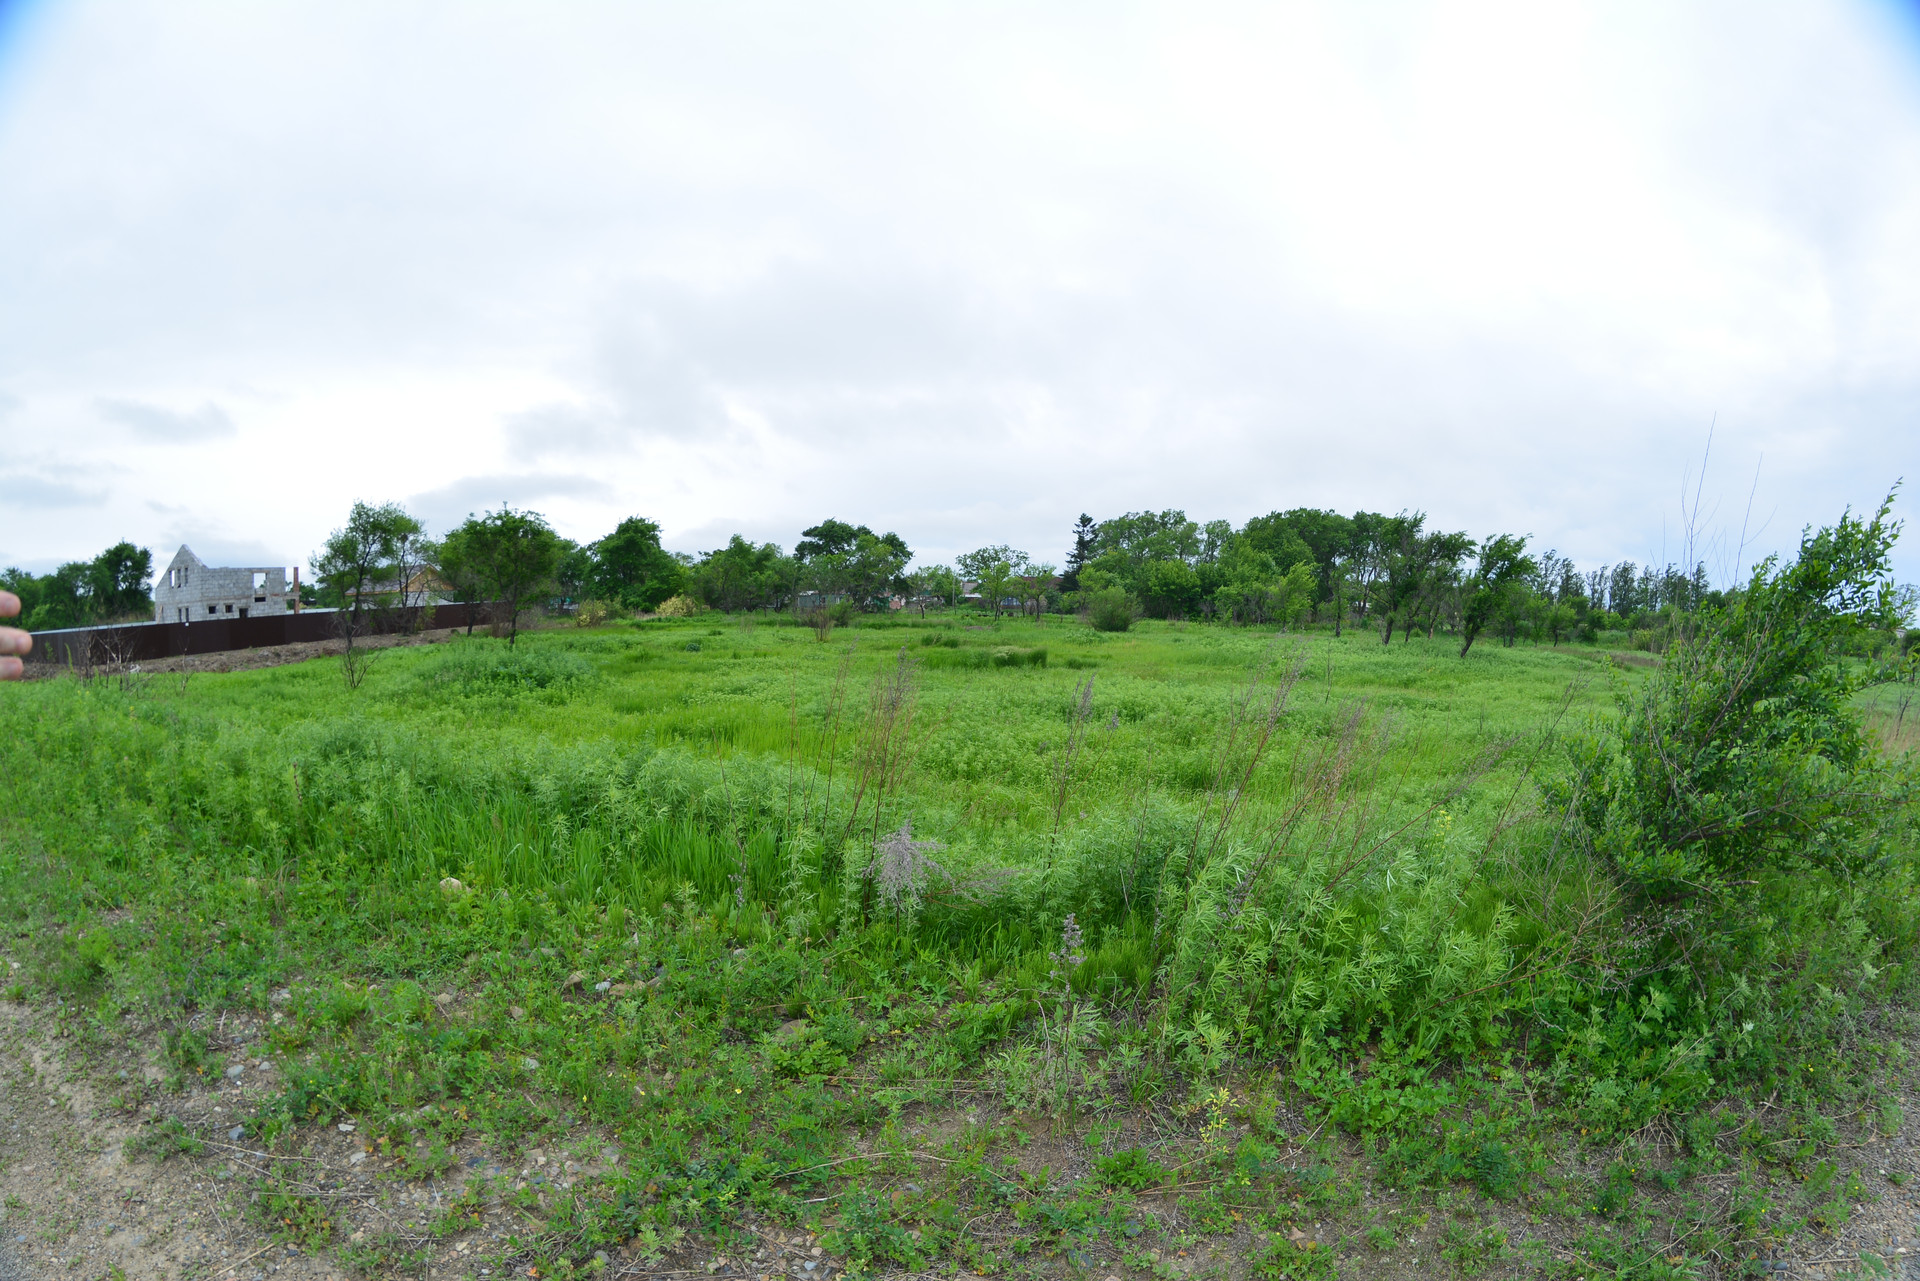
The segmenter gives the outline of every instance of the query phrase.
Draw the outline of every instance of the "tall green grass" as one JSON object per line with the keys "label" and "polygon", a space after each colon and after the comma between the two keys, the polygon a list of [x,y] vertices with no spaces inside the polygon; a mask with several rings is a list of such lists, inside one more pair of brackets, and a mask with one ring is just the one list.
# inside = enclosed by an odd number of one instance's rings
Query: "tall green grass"
{"label": "tall green grass", "polygon": [[[235,884],[288,886],[430,914],[453,877],[463,901],[510,914],[528,900],[594,920],[692,912],[736,939],[888,936],[962,968],[1017,975],[1044,986],[1069,915],[1089,944],[1071,980],[1081,990],[1155,996],[1166,1026],[1182,1035],[1290,1052],[1370,1043],[1415,1058],[1504,1041],[1548,1004],[1605,1042],[1613,997],[1572,977],[1583,931],[1617,910],[1590,869],[1561,850],[1534,783],[1557,762],[1560,729],[1600,713],[1608,690],[1646,680],[1646,668],[1606,672],[1579,652],[1485,646],[1462,662],[1445,642],[1291,636],[1148,622],[1120,636],[1057,621],[842,629],[823,645],[806,629],[700,619],[674,624],[523,635],[514,650],[484,639],[384,653],[357,691],[327,662],[224,676],[39,681],[0,698],[12,832],[55,843],[92,902],[138,903],[160,893],[224,894]],[[906,900],[879,893],[874,838],[901,829],[940,846]],[[893,739],[882,732],[886,691],[907,682],[914,714]]]}

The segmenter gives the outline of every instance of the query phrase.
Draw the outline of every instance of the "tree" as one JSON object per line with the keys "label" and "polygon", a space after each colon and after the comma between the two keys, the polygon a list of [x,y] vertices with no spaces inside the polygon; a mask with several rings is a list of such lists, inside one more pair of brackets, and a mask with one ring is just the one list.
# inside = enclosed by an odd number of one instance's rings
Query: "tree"
{"label": "tree", "polygon": [[949,608],[958,608],[961,592],[961,578],[952,568],[942,565],[935,565],[924,571],[928,582],[933,591],[945,601]]}
{"label": "tree", "polygon": [[1198,612],[1203,599],[1200,579],[1194,568],[1183,560],[1167,559],[1149,562],[1144,568],[1143,594],[1146,611],[1154,617],[1186,617]]}
{"label": "tree", "polygon": [[1383,622],[1383,644],[1390,643],[1396,621],[1410,610],[1423,585],[1421,541],[1425,518],[1424,512],[1404,512],[1383,520],[1373,531],[1372,554],[1378,565],[1379,615]]}
{"label": "tree", "polygon": [[1273,557],[1277,566],[1283,571],[1302,559],[1309,559],[1316,568],[1316,603],[1330,601],[1334,593],[1333,575],[1336,562],[1349,561],[1356,547],[1356,517],[1350,518],[1336,512],[1302,507],[1251,519],[1242,533],[1253,539],[1257,547]]}
{"label": "tree", "polygon": [[[838,596],[871,610],[893,591],[907,589],[903,574],[912,554],[897,535],[878,536],[861,527],[850,544],[838,544],[839,550],[815,551],[805,563],[804,578],[823,596]],[[815,539],[816,548],[824,544]]]}
{"label": "tree", "polygon": [[1356,511],[1351,519],[1352,532],[1347,558],[1349,584],[1357,618],[1370,622],[1385,586],[1390,555],[1389,550],[1395,530],[1396,518],[1365,511]]}
{"label": "tree", "polygon": [[382,579],[395,572],[395,559],[403,543],[416,550],[424,528],[396,502],[375,506],[355,501],[346,524],[332,533],[321,550],[309,559],[328,596],[338,606],[349,609],[356,623],[367,598],[375,595]]}
{"label": "tree", "polygon": [[507,614],[510,648],[517,640],[517,620],[524,603],[551,589],[561,552],[561,540],[540,514],[515,511],[503,505],[502,510],[479,517],[471,516],[449,536],[448,543],[455,544],[465,565],[486,596],[501,603]]}
{"label": "tree", "polygon": [[681,591],[685,578],[683,565],[661,546],[659,524],[635,515],[622,521],[615,530],[592,545],[593,567],[591,586],[596,597],[617,603],[623,608],[649,610]]}
{"label": "tree", "polygon": [[428,566],[428,552],[432,545],[420,521],[403,513],[401,517],[391,522],[388,529],[388,553],[390,570],[399,606],[403,609],[410,609],[424,602],[425,589],[414,591],[414,582]]}
{"label": "tree", "polygon": [[845,554],[853,550],[862,532],[871,535],[872,531],[864,526],[853,526],[831,518],[815,526],[802,531],[802,539],[795,546],[794,556],[801,561],[808,561],[824,555]]}
{"label": "tree", "polygon": [[913,557],[910,548],[897,533],[876,534],[869,528],[830,519],[803,531],[802,539],[795,547],[794,557],[799,575],[824,594],[842,594],[868,608],[885,595],[909,589],[903,573]]}
{"label": "tree", "polygon": [[1279,512],[1249,520],[1240,535],[1256,550],[1269,556],[1277,569],[1284,570],[1299,562],[1315,563],[1314,551],[1292,526],[1287,515]]}
{"label": "tree", "polygon": [[592,548],[561,537],[559,541],[559,553],[554,578],[555,592],[561,607],[568,607],[590,598],[594,587],[597,567]]}
{"label": "tree", "polygon": [[957,558],[958,569],[963,575],[977,583],[982,595],[988,602],[995,618],[1000,611],[1001,603],[1013,578],[1028,562],[1027,554],[1003,545],[994,545],[963,554]]}
{"label": "tree", "polygon": [[1335,639],[1342,635],[1344,620],[1357,570],[1356,558],[1350,550],[1335,558],[1329,571],[1326,583],[1328,605],[1332,616]]}
{"label": "tree", "polygon": [[152,602],[149,586],[153,574],[151,552],[123,540],[105,550],[87,565],[87,585],[93,608],[93,616],[103,621],[139,615],[151,616]]}
{"label": "tree", "polygon": [[1045,603],[1049,593],[1056,590],[1054,565],[1043,562],[1029,562],[1019,567],[1015,577],[1015,583],[1024,606],[1031,603],[1036,621],[1044,611]]}
{"label": "tree", "polygon": [[925,618],[927,598],[938,595],[937,576],[938,566],[924,566],[910,571],[906,576],[909,586],[909,603],[918,606],[921,618]]}
{"label": "tree", "polygon": [[1096,553],[1097,527],[1089,514],[1082,513],[1072,530],[1073,547],[1066,560],[1066,568],[1059,585],[1062,592],[1080,591],[1079,574]]}
{"label": "tree", "polygon": [[475,606],[484,599],[485,585],[482,581],[474,547],[468,538],[469,526],[472,522],[470,517],[469,522],[457,528],[430,549],[441,580],[447,584],[457,599],[470,607],[467,614],[467,635],[472,636]]}
{"label": "tree", "polygon": [[[26,620],[27,629],[36,631],[83,626],[92,621],[94,608],[90,564],[86,562],[70,562],[59,566],[53,573],[37,578],[32,598],[34,602]],[[29,597],[23,596],[23,611]]]}
{"label": "tree", "polygon": [[1169,560],[1193,561],[1201,552],[1201,528],[1182,511],[1170,509],[1159,513],[1134,512],[1100,523],[1096,528],[1096,559],[1103,560],[1136,595],[1144,583],[1145,567],[1151,562]]}
{"label": "tree", "polygon": [[1524,554],[1526,540],[1524,536],[1498,535],[1485,540],[1481,545],[1477,568],[1468,586],[1468,594],[1462,613],[1462,646],[1460,654],[1464,659],[1481,630],[1508,604],[1514,588],[1523,586],[1526,578],[1536,572],[1536,564]]}
{"label": "tree", "polygon": [[49,574],[36,576],[16,567],[0,571],[0,588],[14,593],[21,601],[20,615],[27,630],[53,630],[137,617],[152,618],[152,607],[148,584],[152,574],[150,552],[123,541],[103,551],[91,561],[66,563]]}
{"label": "tree", "polygon": [[1219,564],[1220,584],[1213,593],[1213,604],[1228,620],[1248,624],[1278,623],[1285,627],[1297,626],[1312,608],[1318,587],[1316,570],[1310,558],[1297,561],[1283,571],[1275,565],[1272,557],[1247,539],[1237,539],[1225,549]]}
{"label": "tree", "polygon": [[727,546],[712,552],[698,562],[689,575],[694,593],[709,607],[727,611],[757,608],[770,608],[783,604],[790,578],[790,563],[777,544],[756,545],[737,534],[731,537]]}
{"label": "tree", "polygon": [[1462,563],[1475,549],[1476,543],[1462,532],[1446,533],[1436,531],[1421,539],[1420,587],[1413,608],[1408,611],[1404,639],[1409,638],[1417,617],[1423,619],[1428,638],[1432,638],[1443,615],[1458,612]]}

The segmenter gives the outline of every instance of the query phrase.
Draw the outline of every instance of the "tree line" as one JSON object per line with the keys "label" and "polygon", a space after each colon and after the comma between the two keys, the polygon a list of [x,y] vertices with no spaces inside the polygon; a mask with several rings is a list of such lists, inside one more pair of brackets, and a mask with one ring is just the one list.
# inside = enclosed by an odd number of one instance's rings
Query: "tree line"
{"label": "tree line", "polygon": [[[1604,630],[1655,630],[1664,620],[1724,602],[1701,566],[1620,564],[1582,570],[1556,550],[1530,551],[1528,536],[1443,530],[1418,511],[1342,513],[1301,507],[1233,523],[1190,519],[1184,511],[1130,512],[1098,522],[1084,513],[1071,528],[1060,566],[1002,543],[980,547],[947,564],[919,564],[902,536],[829,518],[803,530],[791,551],[734,534],[723,547],[696,556],[663,549],[656,521],[630,516],[601,538],[579,543],[559,535],[542,514],[509,508],[470,516],[438,540],[400,504],[356,504],[312,559],[306,603],[340,606],[355,617],[367,608],[418,607],[434,597],[501,603],[510,621],[533,603],[569,612],[801,611],[847,618],[864,610],[973,606],[990,613],[1079,613],[1104,630],[1124,630],[1139,616],[1293,628],[1307,622],[1374,630],[1384,642],[1443,633],[1460,638],[1463,655],[1478,640],[1591,640]],[[150,552],[122,541],[89,562],[73,562],[41,577],[13,568],[0,573],[0,586],[21,595],[29,627],[42,629],[152,616]]]}
{"label": "tree line", "polygon": [[15,566],[0,570],[0,587],[20,597],[22,626],[33,632],[125,621],[151,621],[153,605],[149,582],[154,578],[151,552],[122,540],[90,560],[69,562],[44,575],[35,575]]}

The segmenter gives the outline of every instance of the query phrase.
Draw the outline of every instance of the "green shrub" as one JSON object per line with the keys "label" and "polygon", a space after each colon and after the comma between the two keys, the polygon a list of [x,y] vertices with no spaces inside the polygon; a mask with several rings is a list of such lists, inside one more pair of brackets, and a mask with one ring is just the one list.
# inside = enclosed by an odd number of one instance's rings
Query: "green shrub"
{"label": "green shrub", "polygon": [[445,647],[416,677],[419,694],[429,697],[496,697],[532,694],[562,698],[594,680],[597,673],[590,662],[576,654],[554,646],[511,648],[479,642],[460,642]]}
{"label": "green shrub", "polygon": [[1917,935],[1910,905],[1920,881],[1909,802],[1917,789],[1911,763],[1886,759],[1864,730],[1857,703],[1862,690],[1899,675],[1897,667],[1847,657],[1856,639],[1892,612],[1889,552],[1898,531],[1884,504],[1871,520],[1845,515],[1835,527],[1806,535],[1793,562],[1765,561],[1739,590],[1677,632],[1660,668],[1638,685],[1621,685],[1617,718],[1574,741],[1569,772],[1546,789],[1568,818],[1566,834],[1616,889],[1617,907],[1592,914],[1565,944],[1574,960],[1540,987],[1537,1010],[1584,1079],[1576,1091],[1584,1123],[1613,1132],[1634,1127],[1659,1112],[1693,1106],[1726,1080],[1790,1080],[1800,1089],[1831,1055],[1831,1039],[1854,1027],[1860,1001],[1903,977]]}
{"label": "green shrub", "polygon": [[1122,588],[1110,587],[1086,595],[1086,606],[1088,621],[1096,630],[1104,632],[1123,632],[1129,630],[1138,614],[1137,602]]}
{"label": "green shrub", "polygon": [[1109,1185],[1137,1192],[1171,1182],[1174,1174],[1169,1169],[1153,1161],[1145,1151],[1135,1148],[1095,1159],[1094,1164],[1103,1181]]}
{"label": "green shrub", "polygon": [[1853,517],[1803,540],[1798,559],[1783,567],[1770,557],[1724,609],[1702,616],[1697,634],[1670,647],[1660,671],[1635,693],[1622,695],[1617,730],[1588,738],[1576,751],[1576,779],[1565,792],[1593,849],[1644,904],[1680,905],[1718,901],[1762,871],[1805,869],[1850,879],[1872,867],[1887,851],[1889,820],[1907,797],[1907,782],[1872,753],[1853,700],[1860,691],[1893,675],[1889,669],[1841,661],[1853,639],[1885,616],[1892,600],[1889,554],[1899,526],[1888,523],[1884,506],[1870,523]]}

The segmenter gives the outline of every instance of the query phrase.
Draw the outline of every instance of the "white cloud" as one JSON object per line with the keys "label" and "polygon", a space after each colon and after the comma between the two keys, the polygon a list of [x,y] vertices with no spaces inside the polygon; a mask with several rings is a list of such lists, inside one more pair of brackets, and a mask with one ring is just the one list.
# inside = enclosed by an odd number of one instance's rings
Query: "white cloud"
{"label": "white cloud", "polygon": [[0,380],[17,399],[0,432],[101,479],[42,478],[105,503],[44,507],[28,552],[57,559],[207,521],[286,558],[316,546],[353,501],[409,497],[439,525],[503,500],[542,507],[568,535],[592,538],[636,510],[662,520],[674,545],[711,548],[734,530],[785,544],[826,514],[897,531],[935,556],[1003,540],[1058,560],[1074,516],[1170,505],[1238,520],[1281,506],[1422,507],[1448,528],[1523,530],[1586,561],[1675,553],[1679,480],[1718,418],[1710,493],[1741,510],[1756,460],[1769,547],[1880,494],[1920,453],[1920,36],[1869,0],[1821,6],[1461,4],[752,9],[727,5],[231,6],[94,1],[45,11],[15,44],[1,85]]}

